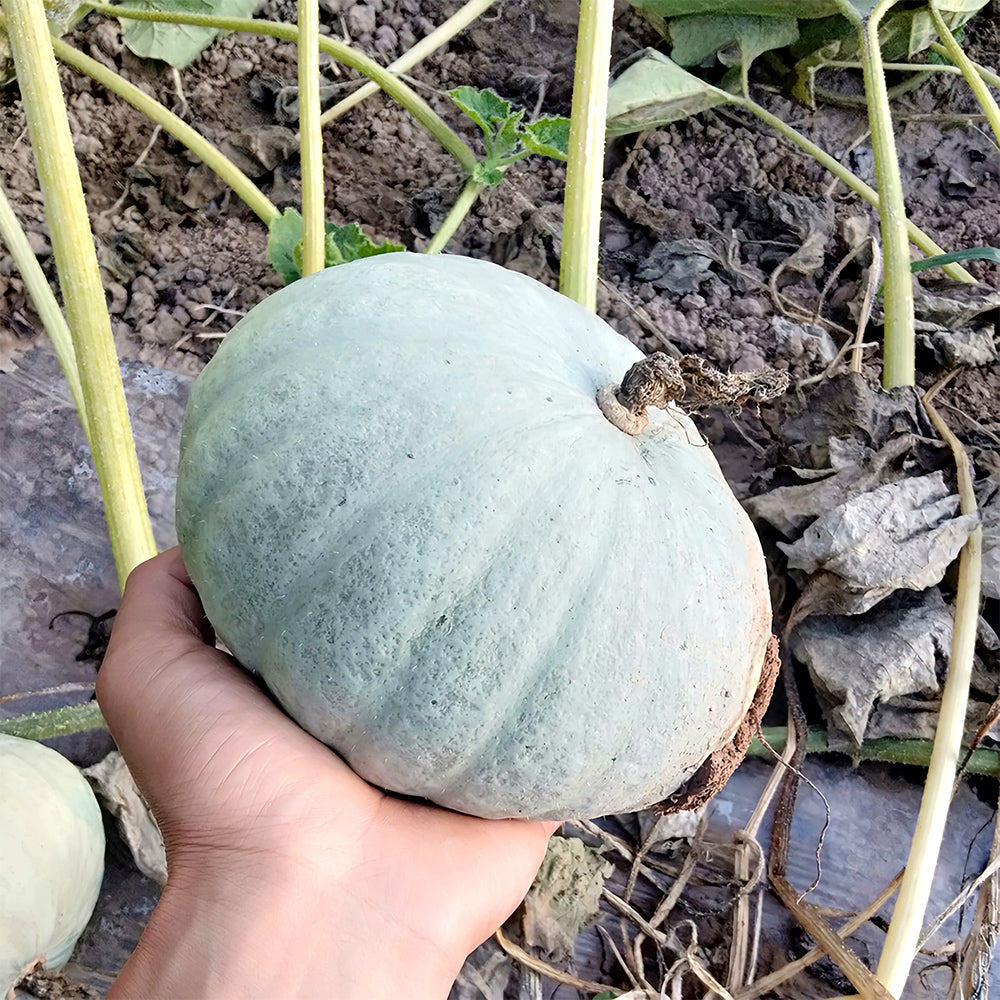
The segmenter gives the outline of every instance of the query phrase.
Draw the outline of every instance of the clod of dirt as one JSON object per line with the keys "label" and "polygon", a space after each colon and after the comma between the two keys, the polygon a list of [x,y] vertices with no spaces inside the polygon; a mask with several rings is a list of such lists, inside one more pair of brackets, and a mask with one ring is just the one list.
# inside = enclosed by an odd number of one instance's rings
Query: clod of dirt
{"label": "clod of dirt", "polygon": [[657,289],[665,289],[677,295],[698,291],[711,274],[710,270],[715,253],[703,251],[707,246],[706,241],[690,240],[676,240],[657,243],[636,270],[636,277],[644,281],[649,281]]}

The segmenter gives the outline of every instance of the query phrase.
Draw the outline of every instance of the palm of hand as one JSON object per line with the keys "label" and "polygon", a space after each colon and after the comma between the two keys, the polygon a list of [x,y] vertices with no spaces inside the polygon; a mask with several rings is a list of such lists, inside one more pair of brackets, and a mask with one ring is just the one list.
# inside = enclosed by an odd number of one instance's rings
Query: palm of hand
{"label": "palm of hand", "polygon": [[210,634],[176,549],[141,566],[130,579],[99,680],[98,698],[110,728],[163,830],[171,878],[198,878],[208,864],[253,884],[281,881],[291,869],[349,897],[359,933],[417,937],[453,964],[484,940],[518,904],[539,863],[548,837],[557,824],[482,820],[389,796],[362,781],[336,756],[286,717],[230,657],[208,644]]}

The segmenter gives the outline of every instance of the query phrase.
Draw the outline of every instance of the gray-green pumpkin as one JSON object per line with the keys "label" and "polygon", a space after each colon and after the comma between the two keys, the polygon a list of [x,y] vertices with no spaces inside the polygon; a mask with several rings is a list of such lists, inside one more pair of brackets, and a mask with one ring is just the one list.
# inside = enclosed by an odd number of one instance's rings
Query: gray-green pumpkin
{"label": "gray-green pumpkin", "polygon": [[239,322],[195,384],[182,431],[176,528],[187,566],[217,632],[244,666],[261,675],[287,712],[373,784],[475,815],[562,818],[633,810],[661,801],[731,737],[754,695],[770,630],[770,611],[761,546],[695,426],[677,409],[650,410],[648,428],[632,437],[609,423],[594,399],[599,389],[620,379],[642,353],[587,310],[529,278],[480,260],[399,253],[323,270],[274,294]]}

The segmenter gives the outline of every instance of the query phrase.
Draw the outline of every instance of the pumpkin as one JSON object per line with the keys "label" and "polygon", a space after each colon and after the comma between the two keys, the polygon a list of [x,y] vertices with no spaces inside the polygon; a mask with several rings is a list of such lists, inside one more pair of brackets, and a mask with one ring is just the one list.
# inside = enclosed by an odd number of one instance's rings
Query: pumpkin
{"label": "pumpkin", "polygon": [[8,991],[37,960],[47,969],[57,970],[65,964],[94,909],[102,883],[105,840],[101,812],[89,784],[74,765],[56,751],[31,740],[0,734],[0,943],[0,996],[6,996]]}
{"label": "pumpkin", "polygon": [[217,633],[245,667],[261,676],[287,713],[376,786],[486,818],[595,816],[653,805],[679,786],[710,753],[727,743],[751,702],[771,629],[763,555],[753,529],[692,422],[674,405],[648,412],[648,426],[635,436],[607,420],[595,397],[643,355],[588,310],[526,276],[472,258],[396,253],[344,264],[296,282],[262,302],[237,324],[194,385],[182,429],[175,524],[186,565]]}

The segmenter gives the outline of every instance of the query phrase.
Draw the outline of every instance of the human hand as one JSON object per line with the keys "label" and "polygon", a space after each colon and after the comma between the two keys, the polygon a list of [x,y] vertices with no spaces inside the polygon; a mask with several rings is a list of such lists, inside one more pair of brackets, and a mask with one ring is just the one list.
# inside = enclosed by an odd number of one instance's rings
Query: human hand
{"label": "human hand", "polygon": [[109,727],[163,832],[168,862],[168,883],[135,951],[109,996],[180,1000],[244,998],[445,998],[463,960],[513,911],[528,888],[556,824],[515,820],[481,820],[388,795],[359,779],[341,759],[286,717],[232,658],[213,647],[211,631],[176,548],[139,566],[129,578],[97,685],[98,700]]}

